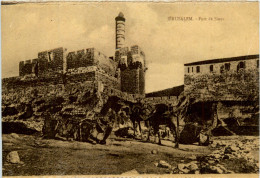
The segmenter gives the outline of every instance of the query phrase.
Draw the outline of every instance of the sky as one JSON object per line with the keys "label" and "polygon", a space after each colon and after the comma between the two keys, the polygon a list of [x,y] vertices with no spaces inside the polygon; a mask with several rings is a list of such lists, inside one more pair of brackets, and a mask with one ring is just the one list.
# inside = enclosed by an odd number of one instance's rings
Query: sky
{"label": "sky", "polygon": [[[108,56],[113,56],[115,49],[115,17],[122,11],[126,19],[126,46],[139,45],[145,53],[148,69],[146,73],[146,92],[156,91],[183,84],[184,76],[184,64],[190,62],[220,58],[255,54],[259,54],[259,9],[258,2],[206,2],[144,3],[124,2],[80,3],[56,2],[54,3],[28,3],[12,5],[5,5],[1,7],[2,55],[2,78],[18,76],[19,68],[19,61],[37,58],[38,52],[60,47],[64,47],[71,51],[94,47]],[[192,17],[192,20],[183,21],[177,19],[180,17]],[[176,20],[168,20],[171,17]]]}

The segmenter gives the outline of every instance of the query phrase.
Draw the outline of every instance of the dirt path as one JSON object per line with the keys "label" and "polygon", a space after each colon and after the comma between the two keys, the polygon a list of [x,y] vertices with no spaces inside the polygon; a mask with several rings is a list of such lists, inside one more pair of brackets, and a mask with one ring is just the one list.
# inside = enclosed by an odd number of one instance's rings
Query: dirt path
{"label": "dirt path", "polygon": [[[186,162],[190,161],[189,157],[193,155],[205,155],[210,153],[209,148],[193,145],[180,145],[180,149],[175,149],[174,144],[169,141],[163,141],[162,146],[152,143],[146,143],[132,139],[112,138],[109,139],[107,145],[93,145],[88,143],[53,140],[44,140],[38,137],[23,135],[19,135],[19,138],[14,138],[9,135],[3,135],[3,175],[7,176],[22,175],[57,175],[110,174],[120,174],[133,169],[137,170],[139,173],[152,174],[160,174],[167,173],[167,169],[156,167],[154,163],[164,160],[174,166],[181,162]],[[23,165],[18,165],[6,163],[6,155],[11,151],[18,151],[20,158],[24,163]],[[157,150],[158,154],[151,154],[152,150]]]}

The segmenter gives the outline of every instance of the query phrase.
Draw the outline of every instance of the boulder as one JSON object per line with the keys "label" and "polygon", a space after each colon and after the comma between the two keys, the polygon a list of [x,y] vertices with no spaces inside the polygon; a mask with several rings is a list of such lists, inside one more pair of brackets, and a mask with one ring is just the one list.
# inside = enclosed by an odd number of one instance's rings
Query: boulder
{"label": "boulder", "polygon": [[228,172],[228,171],[223,165],[219,164],[216,166],[220,168],[224,171],[224,173]]}
{"label": "boulder", "polygon": [[186,164],[178,164],[177,168],[184,173],[189,173],[190,171],[187,166]]}
{"label": "boulder", "polygon": [[13,138],[18,139],[19,137],[19,135],[15,133],[12,133],[9,135]]}
{"label": "boulder", "polygon": [[210,144],[210,140],[208,135],[203,133],[200,133],[199,136],[199,145],[208,146]]}
{"label": "boulder", "polygon": [[197,170],[193,173],[196,174],[200,174],[200,172],[201,171]]}
{"label": "boulder", "polygon": [[138,175],[140,173],[136,170],[134,169],[129,171],[128,171],[121,174],[122,175]]}
{"label": "boulder", "polygon": [[7,162],[14,164],[18,164],[21,163],[20,158],[17,151],[10,151],[12,152],[8,153],[7,158]]}
{"label": "boulder", "polygon": [[156,150],[152,150],[151,153],[153,154],[157,154],[159,152]]}
{"label": "boulder", "polygon": [[214,164],[216,162],[213,160],[208,160],[209,165],[210,164]]}
{"label": "boulder", "polygon": [[189,165],[189,169],[192,171],[194,171],[198,169],[198,165],[194,163],[192,163]]}
{"label": "boulder", "polygon": [[180,163],[182,164],[178,164],[177,167],[180,171],[181,170],[185,168],[186,166],[187,165]]}
{"label": "boulder", "polygon": [[165,161],[164,160],[160,160],[158,164],[158,167],[167,168],[171,168],[171,165]]}
{"label": "boulder", "polygon": [[193,155],[189,157],[190,158],[188,159],[195,160],[197,159],[195,155]]}
{"label": "boulder", "polygon": [[223,173],[223,170],[220,168],[216,166],[210,166],[210,170],[211,168],[212,173],[216,173],[221,174]]}

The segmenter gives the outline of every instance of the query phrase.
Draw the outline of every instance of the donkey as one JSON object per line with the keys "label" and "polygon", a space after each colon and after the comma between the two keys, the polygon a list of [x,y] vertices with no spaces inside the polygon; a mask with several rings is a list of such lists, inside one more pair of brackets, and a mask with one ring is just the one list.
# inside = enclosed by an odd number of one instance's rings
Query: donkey
{"label": "donkey", "polygon": [[138,103],[134,103],[136,104],[129,103],[129,107],[126,107],[128,108],[124,110],[128,110],[125,112],[128,113],[130,119],[133,125],[134,133],[134,139],[136,136],[136,125],[137,127],[136,123],[138,124],[140,133],[141,133],[141,140],[143,136],[142,135],[141,121],[145,121],[145,124],[149,126],[149,122],[148,124],[147,120],[149,116],[152,111],[152,107],[149,105],[142,104],[141,102]]}
{"label": "donkey", "polygon": [[179,140],[180,136],[179,123],[180,119],[185,119],[183,118],[187,115],[187,111],[189,104],[189,99],[182,94],[181,94],[178,99],[178,104],[175,106],[170,107],[164,104],[160,104],[156,105],[156,108],[154,112],[148,120],[149,120],[150,126],[149,132],[147,140],[150,140],[150,131],[152,126],[153,129],[156,137],[157,133],[158,135],[159,140],[158,144],[161,144],[161,136],[159,130],[159,126],[161,125],[165,125],[169,127],[172,133],[174,133],[175,137],[175,147],[178,148],[179,146]]}

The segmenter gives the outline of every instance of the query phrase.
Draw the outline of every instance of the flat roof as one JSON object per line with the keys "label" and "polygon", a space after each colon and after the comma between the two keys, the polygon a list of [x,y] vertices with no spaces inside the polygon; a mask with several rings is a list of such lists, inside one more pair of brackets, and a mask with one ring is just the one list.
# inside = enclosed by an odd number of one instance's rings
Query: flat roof
{"label": "flat roof", "polygon": [[223,58],[208,60],[200,61],[189,63],[184,64],[184,66],[200,65],[205,64],[220,63],[233,61],[246,60],[259,58],[259,54],[255,55],[251,55],[243,56],[233,57],[227,58]]}

